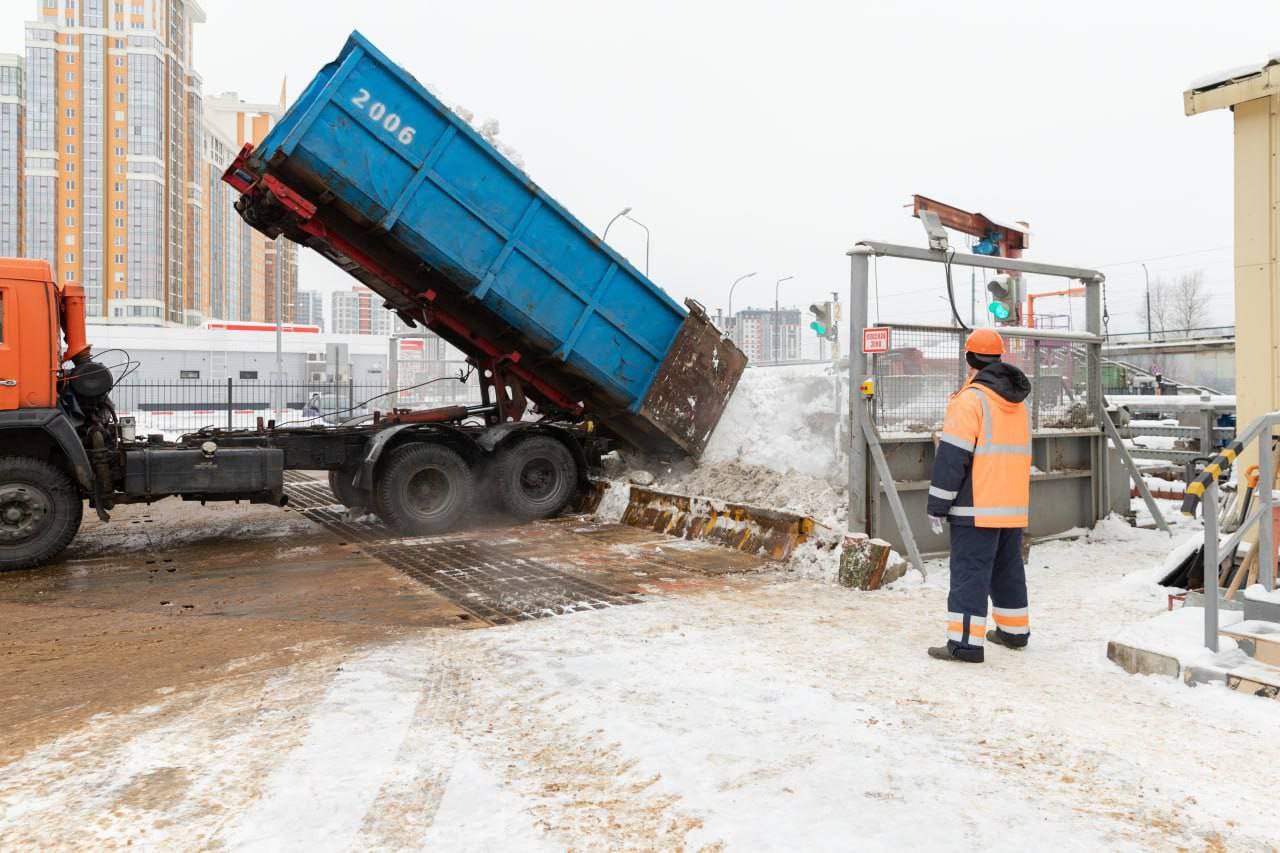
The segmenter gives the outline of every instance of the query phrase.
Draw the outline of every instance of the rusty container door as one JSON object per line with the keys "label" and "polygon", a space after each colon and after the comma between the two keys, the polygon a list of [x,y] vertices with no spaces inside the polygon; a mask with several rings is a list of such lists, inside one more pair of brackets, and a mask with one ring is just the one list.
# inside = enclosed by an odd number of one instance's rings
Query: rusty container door
{"label": "rusty container door", "polygon": [[640,406],[640,416],[686,453],[695,459],[701,455],[739,381],[748,359],[731,340],[724,338],[707,316],[702,306],[689,299],[685,304],[690,310]]}

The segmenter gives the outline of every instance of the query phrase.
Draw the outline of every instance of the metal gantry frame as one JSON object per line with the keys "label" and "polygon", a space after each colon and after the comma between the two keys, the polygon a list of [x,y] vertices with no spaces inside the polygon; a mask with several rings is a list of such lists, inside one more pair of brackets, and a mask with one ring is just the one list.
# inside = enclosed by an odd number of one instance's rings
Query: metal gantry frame
{"label": "metal gantry frame", "polygon": [[[848,409],[852,443],[863,445],[848,453],[849,508],[848,529],[852,532],[869,532],[867,458],[869,450],[878,467],[885,467],[875,454],[880,444],[866,402],[860,398],[859,382],[869,375],[867,355],[863,353],[858,338],[868,325],[869,303],[869,258],[880,256],[966,267],[1044,275],[1079,281],[1085,287],[1086,309],[1086,332],[1076,332],[1010,327],[1000,329],[1002,336],[1051,339],[1088,344],[1087,380],[1088,395],[1099,432],[1093,453],[1093,495],[1094,519],[1105,516],[1110,492],[1106,451],[1108,438],[1115,442],[1121,456],[1159,527],[1167,531],[1162,515],[1104,409],[1101,381],[1101,347],[1104,341],[1102,319],[1102,286],[1106,276],[1097,270],[1034,262],[1016,258],[986,256],[939,249],[929,249],[868,240],[860,242],[848,252],[851,262],[850,301],[851,336],[849,357],[850,375]],[[916,542],[892,478],[885,469],[879,475],[896,522],[912,560],[920,567]]]}

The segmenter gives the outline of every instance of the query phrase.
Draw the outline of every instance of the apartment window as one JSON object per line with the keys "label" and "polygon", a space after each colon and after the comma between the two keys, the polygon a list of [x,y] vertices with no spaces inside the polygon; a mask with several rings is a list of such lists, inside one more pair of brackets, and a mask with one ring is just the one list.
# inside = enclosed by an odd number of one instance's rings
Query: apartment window
{"label": "apartment window", "polygon": [[67,209],[76,209],[76,200],[72,198],[66,199],[65,205]]}
{"label": "apartment window", "polygon": [[74,90],[69,89],[64,91],[64,99],[70,101],[75,99],[75,94]]}
{"label": "apartment window", "polygon": [[120,175],[125,174],[125,168],[124,164],[117,163],[114,168],[114,173]]}
{"label": "apartment window", "polygon": [[[123,264],[125,260],[124,254],[118,253],[113,255],[113,260],[115,264]],[[118,278],[122,274],[117,273]]]}
{"label": "apartment window", "polygon": [[118,127],[114,129],[113,134],[114,138],[119,139],[123,138],[122,128]]}
{"label": "apartment window", "polygon": [[64,238],[64,245],[75,245],[75,234],[67,234]]}
{"label": "apartment window", "polygon": [[73,162],[67,162],[65,165],[65,172],[74,172],[76,164]]}
{"label": "apartment window", "polygon": [[76,221],[74,216],[67,216],[65,220],[65,225],[70,228],[75,226]]}
{"label": "apartment window", "polygon": [[198,380],[200,377],[200,370],[179,370],[179,378],[186,380]]}
{"label": "apartment window", "polygon": [[115,156],[119,157],[123,157],[125,153],[124,147],[118,146],[114,150]]}
{"label": "apartment window", "polygon": [[121,103],[126,103],[126,97],[125,93],[121,92],[116,92],[116,102]]}
{"label": "apartment window", "polygon": [[[124,280],[124,276],[123,272],[116,271],[114,275],[114,281],[121,284]],[[116,292],[117,298],[122,298],[122,293],[118,291]],[[123,263],[123,260],[117,260],[116,263]]]}
{"label": "apartment window", "polygon": [[65,54],[65,64],[74,64],[76,60],[75,54],[69,53]]}
{"label": "apartment window", "polygon": [[125,222],[123,218],[118,217],[114,219],[114,228],[121,228],[125,227]]}
{"label": "apartment window", "polygon": [[68,143],[65,148],[65,153],[69,155],[74,155],[76,152],[76,147],[74,143]]}
{"label": "apartment window", "polygon": [[75,118],[75,108],[67,108],[65,111],[65,118]]}
{"label": "apartment window", "polygon": [[65,78],[66,82],[74,82],[76,78],[75,77],[75,71],[68,70],[65,74]]}
{"label": "apartment window", "polygon": [[114,210],[125,210],[126,208],[125,202],[121,200],[116,200],[113,204]]}
{"label": "apartment window", "polygon": [[[118,67],[122,67],[125,65],[124,56],[115,56],[114,59],[114,65]],[[122,82],[121,78],[117,78],[117,82]],[[120,49],[120,45],[121,44],[117,43],[116,47]]]}
{"label": "apartment window", "polygon": [[72,252],[67,252],[65,255],[65,261],[70,264],[75,262],[75,254]]}
{"label": "apartment window", "polygon": [[65,183],[65,189],[69,191],[74,191],[76,187],[76,184],[74,180],[67,180]]}
{"label": "apartment window", "polygon": [[120,182],[115,182],[113,186],[115,192],[124,192],[124,184]]}
{"label": "apartment window", "polygon": [[125,243],[124,237],[120,235],[114,236],[114,245],[119,246],[123,246]]}
{"label": "apartment window", "polygon": [[239,372],[239,379],[244,380],[258,380],[258,371],[254,370],[253,371],[243,370]]}
{"label": "apartment window", "polygon": [[76,136],[75,130],[76,130],[74,126],[67,126],[65,129],[66,133],[64,134],[67,136]]}
{"label": "apartment window", "polygon": [[74,271],[66,271],[64,274],[64,280],[69,282],[74,281]]}
{"label": "apartment window", "polygon": [[116,75],[114,81],[116,85],[124,85],[125,79],[123,75]]}

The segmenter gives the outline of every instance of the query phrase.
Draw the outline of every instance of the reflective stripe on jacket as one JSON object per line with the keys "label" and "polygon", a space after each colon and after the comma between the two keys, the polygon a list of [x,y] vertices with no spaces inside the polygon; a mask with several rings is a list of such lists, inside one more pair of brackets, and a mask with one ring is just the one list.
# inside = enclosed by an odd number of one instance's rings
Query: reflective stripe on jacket
{"label": "reflective stripe on jacket", "polygon": [[990,388],[969,382],[951,397],[935,458],[927,508],[929,516],[947,517],[952,524],[991,528],[1008,527],[1026,528],[1028,520],[1031,456],[1031,430],[1029,410],[1024,403],[1007,401]]}

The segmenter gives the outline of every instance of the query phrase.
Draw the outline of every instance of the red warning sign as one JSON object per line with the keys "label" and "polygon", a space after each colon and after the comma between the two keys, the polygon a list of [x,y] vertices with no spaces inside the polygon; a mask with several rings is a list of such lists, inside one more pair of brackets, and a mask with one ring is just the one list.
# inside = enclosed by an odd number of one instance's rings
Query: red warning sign
{"label": "red warning sign", "polygon": [[862,351],[867,354],[883,353],[888,352],[890,345],[890,327],[872,327],[863,329]]}

